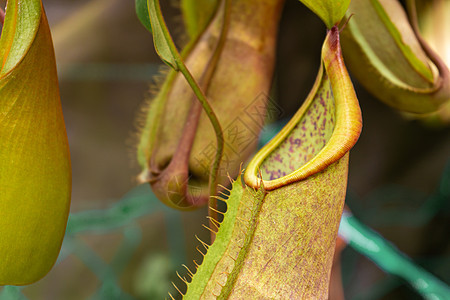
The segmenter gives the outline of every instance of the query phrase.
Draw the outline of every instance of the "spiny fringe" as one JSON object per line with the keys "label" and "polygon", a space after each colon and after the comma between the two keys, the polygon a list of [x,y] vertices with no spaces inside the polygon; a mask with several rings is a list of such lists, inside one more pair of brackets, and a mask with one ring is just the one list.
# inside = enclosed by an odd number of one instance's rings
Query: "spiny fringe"
{"label": "spiny fringe", "polygon": [[[232,178],[231,177],[227,171],[227,176],[230,182],[230,184],[234,184],[235,180]],[[240,169],[241,171],[242,164],[241,162]],[[240,175],[240,172],[239,173]]]}
{"label": "spiny fringe", "polygon": [[186,278],[180,276],[177,270],[176,273],[177,275],[180,279],[181,280],[187,285],[188,285],[188,283],[186,279]]}
{"label": "spiny fringe", "polygon": [[194,259],[193,261],[197,269],[200,267],[200,266]]}
{"label": "spiny fringe", "polygon": [[210,196],[211,198],[215,198],[213,199],[219,200],[225,203],[227,202],[227,200],[222,198],[219,196]]}
{"label": "spiny fringe", "polygon": [[179,293],[183,296],[184,296],[184,295],[172,281],[172,284]]}
{"label": "spiny fringe", "polygon": [[229,195],[221,191],[219,191],[220,194],[226,198],[230,197],[229,196]]}
{"label": "spiny fringe", "polygon": [[218,184],[218,188],[219,187],[231,193],[231,190],[224,186],[220,184]]}
{"label": "spiny fringe", "polygon": [[140,140],[143,133],[145,129],[148,117],[149,110],[152,102],[157,98],[160,91],[165,81],[167,76],[170,72],[170,68],[166,65],[162,64],[159,68],[156,75],[151,78],[153,82],[149,84],[149,88],[143,97],[144,99],[140,105],[138,111],[135,116],[133,123],[133,128],[131,133],[126,141],[126,145],[133,165],[137,165],[138,161],[136,153],[138,152],[138,148],[140,144]]}
{"label": "spiny fringe", "polygon": [[139,125],[139,128],[143,128],[141,126],[145,125],[150,104],[154,99],[156,99],[165,81],[171,70],[167,65],[163,64],[158,68],[157,74],[152,77],[152,83],[149,84],[149,89],[146,93],[144,102],[141,106],[140,111],[136,119],[136,125]]}
{"label": "spiny fringe", "polygon": [[212,224],[218,229],[219,229],[221,223],[215,219],[209,216],[205,217],[210,220],[211,220]]}
{"label": "spiny fringe", "polygon": [[201,240],[197,235],[195,235],[196,239],[204,246],[206,250],[209,250],[207,249],[211,246]]}
{"label": "spiny fringe", "polygon": [[258,166],[258,170],[257,171],[260,179],[262,179],[262,172],[260,168]]}
{"label": "spiny fringe", "polygon": [[202,251],[199,250],[198,245],[196,248],[199,253],[202,254],[203,258],[205,255]]}
{"label": "spiny fringe", "polygon": [[[210,207],[209,208],[209,209],[219,214],[220,214],[224,215],[225,213],[215,209],[216,208]],[[215,221],[219,222],[216,220],[215,220]]]}
{"label": "spiny fringe", "polygon": [[201,225],[212,233],[217,234],[217,232],[213,230],[209,227],[204,224]]}
{"label": "spiny fringe", "polygon": [[188,272],[188,273],[191,277],[191,279],[194,275],[186,265],[182,264],[182,265]]}
{"label": "spiny fringe", "polygon": [[249,188],[251,189],[248,189],[250,193],[253,197],[254,198],[256,198],[258,190],[252,187]]}
{"label": "spiny fringe", "polygon": [[174,300],[175,300],[173,296],[172,296],[170,292],[168,293],[171,299]]}
{"label": "spiny fringe", "polygon": [[202,226],[211,232],[215,234],[217,234],[217,232],[216,232],[209,227],[204,224],[202,224]]}
{"label": "spiny fringe", "polygon": [[264,182],[261,169],[258,169],[259,176],[260,180],[260,183],[259,187],[261,188],[265,195],[266,192],[267,194],[264,184]]}

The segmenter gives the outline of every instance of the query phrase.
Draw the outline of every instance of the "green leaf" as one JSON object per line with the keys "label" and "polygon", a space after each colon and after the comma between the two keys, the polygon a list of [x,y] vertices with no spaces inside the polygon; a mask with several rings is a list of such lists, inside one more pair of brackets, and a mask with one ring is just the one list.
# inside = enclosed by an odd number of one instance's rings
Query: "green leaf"
{"label": "green leaf", "polygon": [[145,28],[151,32],[152,32],[150,19],[149,17],[149,13],[147,4],[147,0],[135,0],[135,7],[137,16],[140,21]]}
{"label": "green leaf", "polygon": [[339,44],[339,33],[337,27],[333,27],[325,40],[322,52],[323,63],[311,92],[298,112],[282,131],[252,159],[243,176],[243,183],[240,175],[234,184],[227,202],[227,211],[217,233],[214,243],[208,247],[202,263],[188,286],[184,299],[208,299],[214,297],[218,299],[326,299],[336,239],[346,191],[349,151],[357,141],[361,130],[361,114],[353,87],[343,62]]}
{"label": "green leaf", "polygon": [[176,49],[173,41],[170,35],[167,27],[164,21],[160,7],[159,0],[147,0],[147,2],[152,31],[154,44],[156,51],[162,60],[171,67],[176,70],[180,69],[176,60],[175,55],[172,51],[172,49]]}
{"label": "green leaf", "polygon": [[4,27],[0,42],[0,58],[3,64],[0,74],[0,134],[1,138],[0,157],[0,253],[0,285],[22,285],[34,282],[43,277],[51,268],[57,259],[63,239],[69,211],[71,188],[71,171],[68,144],[61,107],[53,48],[47,20],[39,0],[27,1],[9,0]]}
{"label": "green leaf", "polygon": [[341,21],[345,14],[350,3],[350,0],[299,0],[322,19],[325,24],[329,29]]}

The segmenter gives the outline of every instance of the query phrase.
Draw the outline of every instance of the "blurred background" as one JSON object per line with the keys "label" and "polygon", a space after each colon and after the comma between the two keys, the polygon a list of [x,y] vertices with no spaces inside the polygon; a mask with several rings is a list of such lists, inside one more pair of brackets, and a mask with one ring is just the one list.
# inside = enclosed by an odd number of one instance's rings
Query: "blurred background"
{"label": "blurred background", "polygon": [[[36,283],[17,290],[7,287],[0,291],[0,296],[16,295],[17,299],[159,299],[167,297],[167,292],[177,294],[171,283],[184,286],[174,273],[186,274],[182,263],[193,269],[193,259],[200,263],[202,257],[195,249],[199,244],[194,235],[208,241],[209,232],[200,225],[207,222],[205,209],[182,213],[165,208],[152,194],[148,185],[139,185],[136,178],[140,171],[135,155],[138,127],[137,120],[161,63],[154,51],[150,34],[139,22],[135,14],[134,1],[112,0],[43,0],[52,31],[58,67],[61,96],[71,151],[73,174],[72,206],[66,237],[58,263],[45,278]],[[414,121],[409,121],[372,97],[355,82],[355,86],[363,113],[363,133],[351,153],[347,204],[360,220],[380,233],[416,262],[445,282],[450,284],[449,197],[435,201],[435,197],[450,194],[450,128],[429,129]],[[320,51],[326,30],[320,20],[298,1],[288,0],[280,24],[277,68],[274,81],[273,99],[283,108],[280,124],[293,115],[307,95],[315,79],[320,62]],[[342,255],[345,299],[422,299],[407,284],[397,277],[385,273],[369,260],[347,246]],[[165,17],[178,40],[183,40],[182,20],[175,1],[162,1]]]}

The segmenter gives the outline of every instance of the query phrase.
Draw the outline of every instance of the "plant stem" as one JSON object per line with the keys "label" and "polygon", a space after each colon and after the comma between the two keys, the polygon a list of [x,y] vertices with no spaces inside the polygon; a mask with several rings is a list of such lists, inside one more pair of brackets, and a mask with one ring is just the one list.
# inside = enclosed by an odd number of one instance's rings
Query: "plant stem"
{"label": "plant stem", "polygon": [[[0,10],[0,22],[2,26],[4,24],[5,12],[1,7]],[[1,34],[1,30],[0,28],[0,32]]]}
{"label": "plant stem", "polygon": [[220,162],[223,152],[224,146],[224,142],[222,129],[219,121],[200,86],[187,68],[171,37],[167,27],[165,25],[159,6],[159,1],[157,1],[158,8],[157,11],[158,17],[163,25],[162,30],[168,46],[175,60],[177,68],[184,76],[197,98],[200,102],[205,112],[210,120],[215,132],[217,140],[217,149],[214,162],[213,163],[210,174],[210,196],[214,196],[216,194],[217,178]]}
{"label": "plant stem", "polygon": [[202,105],[205,112],[208,116],[214,129],[216,135],[217,141],[217,149],[213,165],[210,174],[210,195],[213,196],[216,194],[217,178],[220,162],[222,156],[224,145],[224,141],[221,126],[216,115],[213,110],[206,98],[203,91],[200,88],[198,84],[184,64],[179,56],[175,56],[179,70],[183,74],[194,93]]}
{"label": "plant stem", "polygon": [[214,161],[211,169],[209,182],[210,196],[214,196],[216,193],[218,172],[220,163],[222,157],[224,146],[224,142],[222,129],[219,121],[216,115],[208,101],[204,93],[200,87],[195,79],[185,65],[181,57],[177,50],[175,54],[175,59],[180,72],[181,72],[187,81],[197,98],[200,102],[205,112],[210,120],[215,132],[217,141],[217,149]]}
{"label": "plant stem", "polygon": [[[224,0],[217,9],[221,11],[216,13],[220,15],[223,12],[222,21],[222,26],[219,38],[212,57],[210,59],[204,72],[202,76],[199,80],[200,83],[199,88],[201,90],[207,90],[216,67],[224,46],[228,31],[230,20],[231,4],[231,0]],[[217,220],[218,222],[217,203],[217,199],[210,197],[208,202],[209,210],[208,208],[209,222],[210,228],[214,228],[215,224],[212,223],[212,219]],[[216,195],[217,191],[217,185],[218,169],[220,165],[220,157],[217,165],[215,170],[213,165],[212,167],[209,180],[210,184],[210,196]],[[215,236],[212,232],[211,237],[211,242],[215,241],[214,240]],[[215,174],[215,179],[210,176]],[[217,156],[214,160],[217,161]],[[215,22],[213,19],[211,22]],[[217,15],[214,19],[218,17]]]}
{"label": "plant stem", "polygon": [[[216,50],[212,59],[215,65],[218,60],[220,54],[223,49],[228,31],[230,21],[231,7],[231,0],[224,0],[223,7],[219,7],[218,9],[224,9],[223,20],[219,41],[216,48],[220,50],[218,51]],[[218,221],[218,216],[217,209],[218,211],[217,199],[210,197],[208,205],[208,213],[209,217],[214,219]],[[212,172],[216,171],[216,175],[215,182],[213,182],[210,176],[210,184],[214,184],[214,186],[210,186],[210,195],[212,196],[217,193],[217,183],[218,168],[220,164],[221,157],[220,156],[217,167],[217,170],[215,170],[213,165]],[[214,234],[211,234],[211,244],[214,242],[215,236]],[[211,230],[213,227],[212,220],[210,219],[209,223]],[[222,144],[223,142],[223,134],[222,137]]]}
{"label": "plant stem", "polygon": [[[208,116],[215,131],[217,142],[217,149],[214,161],[209,175],[209,191],[210,197],[208,203],[208,215],[218,221],[217,214],[213,209],[217,210],[217,200],[211,196],[216,196],[218,181],[218,173],[224,147],[223,133],[218,119],[200,87],[189,71],[181,60],[181,57],[175,56],[176,61],[180,72],[183,74],[194,93],[202,105],[205,112]],[[212,232],[211,235],[211,244],[214,242],[215,236]],[[209,227],[213,229],[211,218],[209,221]]]}
{"label": "plant stem", "polygon": [[[163,60],[176,70],[181,72],[190,86],[196,97],[199,100],[213,127],[217,138],[217,149],[214,161],[212,165],[210,174],[209,175],[209,184],[210,196],[215,196],[218,184],[217,182],[218,172],[224,148],[224,142],[222,129],[218,119],[207,99],[204,93],[195,79],[189,71],[183,61],[183,60],[172,39],[161,12],[159,0],[153,0],[154,8],[156,13],[154,16],[158,21],[159,27],[162,32],[163,37],[167,44],[162,47],[168,47],[172,57],[166,55],[166,59],[157,51]],[[152,14],[150,11],[149,14],[150,20],[153,27]],[[216,206],[215,200],[209,200],[210,204]],[[225,0],[227,5],[230,5],[229,0]],[[213,210],[209,210],[210,215]]]}

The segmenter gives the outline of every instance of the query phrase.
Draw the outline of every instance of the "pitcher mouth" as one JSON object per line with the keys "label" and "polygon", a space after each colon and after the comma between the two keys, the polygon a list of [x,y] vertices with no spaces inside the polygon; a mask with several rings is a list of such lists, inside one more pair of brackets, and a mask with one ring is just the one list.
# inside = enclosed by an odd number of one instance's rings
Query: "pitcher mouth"
{"label": "pitcher mouth", "polygon": [[[358,101],[343,61],[339,39],[339,29],[335,25],[327,34],[322,50],[322,62],[314,86],[301,107],[288,124],[265,146],[258,152],[249,164],[244,174],[244,180],[246,184],[254,188],[259,188],[262,184],[266,190],[273,190],[285,185],[303,180],[324,170],[344,156],[354,145],[358,139],[362,129],[362,119]],[[261,175],[261,167],[266,163],[266,159],[279,150],[279,146],[284,145],[293,130],[297,129],[297,133],[316,135],[322,134],[318,131],[319,124],[313,124],[314,126],[297,127],[308,115],[318,100],[325,107],[323,113],[331,116],[335,119],[332,126],[328,125],[328,137],[321,138],[322,147],[312,145],[314,154],[293,152],[299,155],[305,154],[306,159],[294,166],[289,161],[289,168],[285,168],[273,180],[264,180]],[[333,101],[332,113],[327,112],[327,104],[322,103],[322,95],[326,91],[325,101]],[[310,142],[307,136],[303,141]],[[275,167],[281,164],[274,163]],[[324,116],[323,121],[328,122]]]}

